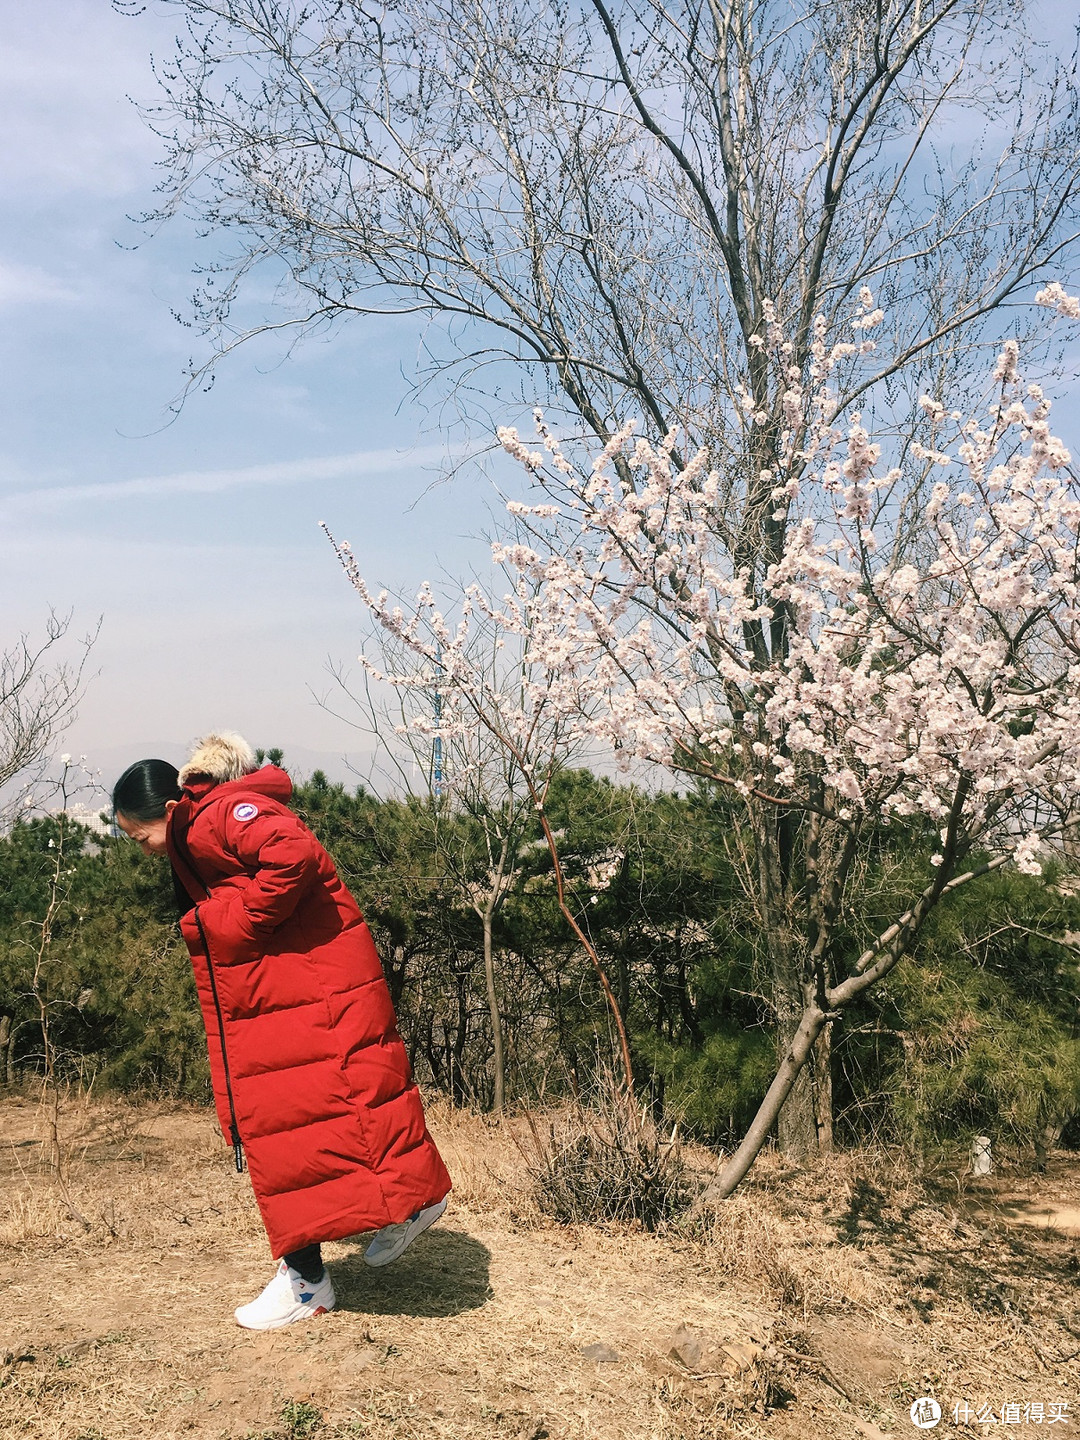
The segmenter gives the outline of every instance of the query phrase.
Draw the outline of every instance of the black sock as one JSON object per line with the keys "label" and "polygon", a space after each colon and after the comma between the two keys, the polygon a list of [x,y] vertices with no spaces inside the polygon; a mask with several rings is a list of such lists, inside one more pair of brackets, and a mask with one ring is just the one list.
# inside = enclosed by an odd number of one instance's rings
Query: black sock
{"label": "black sock", "polygon": [[282,1256],[287,1265],[301,1275],[303,1279],[314,1285],[323,1278],[324,1270],[321,1254],[321,1247],[318,1242]]}

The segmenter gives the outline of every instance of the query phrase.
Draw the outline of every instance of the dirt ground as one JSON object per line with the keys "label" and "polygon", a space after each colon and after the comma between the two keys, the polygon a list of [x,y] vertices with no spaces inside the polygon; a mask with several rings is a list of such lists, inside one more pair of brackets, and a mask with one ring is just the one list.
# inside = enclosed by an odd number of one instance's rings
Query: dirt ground
{"label": "dirt ground", "polygon": [[231,1310],[254,1296],[273,1270],[246,1177],[237,1177],[207,1111],[72,1100],[63,1111],[75,1220],[42,1167],[38,1107],[15,1096],[0,1102],[0,1436],[32,1440],[125,1440],[134,1436],[322,1440],[698,1440],[735,1436],[789,1440],[869,1440],[917,1434],[908,1409],[920,1397],[934,1397],[943,1409],[938,1434],[1074,1434],[1080,1422],[1080,1158],[1057,1155],[1044,1176],[1011,1172],[975,1186],[953,1172],[918,1178],[884,1155],[843,1155],[811,1173],[766,1156],[715,1224],[650,1236],[626,1228],[556,1227],[536,1210],[514,1125],[435,1108],[431,1124],[457,1183],[448,1215],[391,1268],[368,1271],[356,1241],[327,1246],[340,1308],[315,1321],[266,1335],[239,1330]]}

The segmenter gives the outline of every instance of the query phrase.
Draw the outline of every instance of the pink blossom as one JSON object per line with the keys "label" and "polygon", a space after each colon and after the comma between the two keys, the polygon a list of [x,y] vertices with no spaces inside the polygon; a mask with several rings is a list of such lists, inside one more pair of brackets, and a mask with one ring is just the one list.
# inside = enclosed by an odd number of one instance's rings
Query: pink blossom
{"label": "pink blossom", "polygon": [[[501,597],[470,586],[454,619],[425,587],[408,610],[369,590],[344,546],[338,552],[354,586],[385,633],[415,657],[415,672],[391,682],[423,691],[438,663],[447,694],[447,725],[485,714],[524,753],[542,714],[569,740],[610,745],[623,765],[635,760],[705,775],[750,805],[781,793],[785,806],[815,811],[845,834],[898,817],[925,815],[945,832],[926,858],[935,869],[952,866],[965,846],[1000,852],[1036,874],[1045,815],[1080,786],[1080,489],[1069,473],[1069,453],[1051,431],[1045,395],[1020,389],[1018,345],[1006,341],[994,372],[996,404],[965,422],[939,398],[919,399],[935,443],[909,446],[902,464],[884,468],[882,445],[855,414],[842,432],[834,423],[829,377],[838,364],[856,363],[815,319],[806,381],[794,376],[774,307],[764,313],[765,349],[787,435],[755,473],[783,537],[769,564],[735,565],[730,516],[721,504],[725,477],[701,450],[680,468],[678,436],[652,442],[624,423],[589,466],[574,468],[539,415],[539,451],[504,429],[499,440],[523,467],[530,493],[509,503],[514,528],[491,552],[510,582]],[[520,657],[520,676],[511,694],[494,691],[472,658],[475,637],[486,625]],[[756,423],[773,423],[745,388],[741,410]],[[919,519],[917,546],[902,527],[912,506]],[[868,292],[859,299],[867,323],[877,314]]]}
{"label": "pink blossom", "polygon": [[1055,280],[1035,295],[1036,303],[1052,310],[1059,315],[1074,319],[1080,319],[1080,297],[1068,295],[1061,284]]}

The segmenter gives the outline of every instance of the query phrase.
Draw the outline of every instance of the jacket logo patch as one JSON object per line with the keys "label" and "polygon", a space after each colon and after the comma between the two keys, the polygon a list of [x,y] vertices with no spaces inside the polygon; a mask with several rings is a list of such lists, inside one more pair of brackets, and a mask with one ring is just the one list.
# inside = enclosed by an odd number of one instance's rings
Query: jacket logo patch
{"label": "jacket logo patch", "polygon": [[249,802],[245,802],[236,805],[233,810],[233,818],[239,821],[247,821],[253,819],[259,812],[258,806]]}

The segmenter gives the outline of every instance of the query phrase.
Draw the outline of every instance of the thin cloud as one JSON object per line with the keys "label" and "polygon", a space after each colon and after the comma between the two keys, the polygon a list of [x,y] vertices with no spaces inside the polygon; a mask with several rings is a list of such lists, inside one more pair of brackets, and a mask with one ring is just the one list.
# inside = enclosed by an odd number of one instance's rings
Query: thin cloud
{"label": "thin cloud", "polygon": [[19,141],[0,150],[0,176],[9,195],[12,191],[32,193],[37,203],[73,193],[122,194],[148,182],[152,164],[162,147],[126,96],[130,94],[151,102],[160,95],[151,73],[149,51],[169,55],[177,18],[146,14],[135,20],[120,16],[100,0],[36,0],[32,3],[4,5],[4,45],[0,53],[0,121],[6,134],[19,134]]}
{"label": "thin cloud", "polygon": [[22,511],[46,509],[62,504],[136,497],[153,497],[177,494],[212,494],[240,487],[297,485],[353,477],[357,478],[431,466],[447,460],[449,449],[442,444],[417,447],[409,450],[382,449],[227,469],[190,471],[107,482],[35,488],[14,492],[5,497],[5,505]]}
{"label": "thin cloud", "polygon": [[0,308],[29,303],[73,303],[81,298],[78,292],[58,278],[39,268],[0,259]]}

